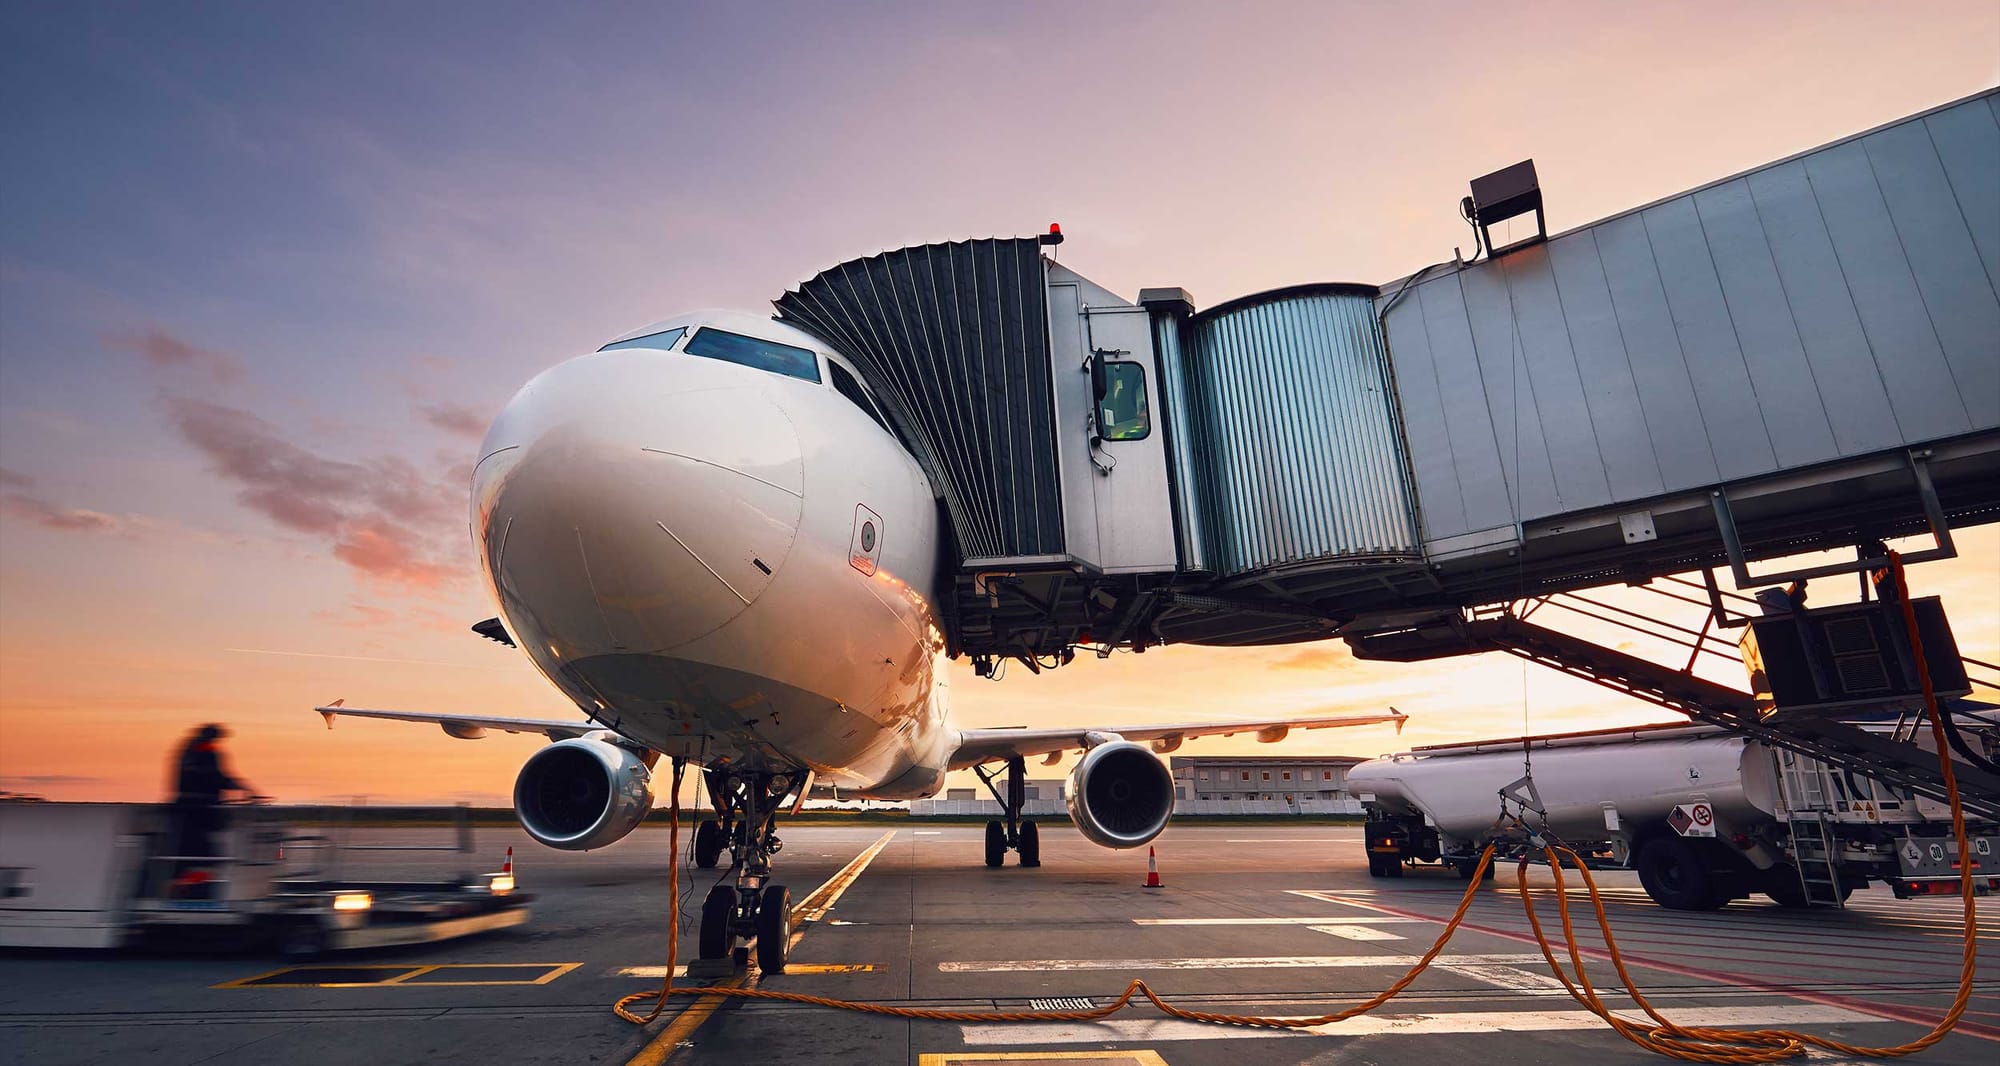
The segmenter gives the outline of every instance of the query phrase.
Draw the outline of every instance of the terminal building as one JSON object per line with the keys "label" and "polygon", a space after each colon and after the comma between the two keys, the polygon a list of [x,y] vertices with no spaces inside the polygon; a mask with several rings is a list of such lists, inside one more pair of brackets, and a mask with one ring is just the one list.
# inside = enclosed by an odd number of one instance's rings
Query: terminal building
{"label": "terminal building", "polygon": [[[1358,757],[1333,755],[1299,756],[1175,756],[1168,761],[1175,788],[1175,813],[1186,815],[1360,815],[1363,807],[1346,789],[1347,770],[1365,760]],[[937,798],[912,801],[909,808],[913,817],[968,816],[1001,817],[1000,805],[983,788],[950,788]],[[1067,779],[1030,779],[1025,782],[1026,804],[1022,814],[1029,817],[1067,817]]]}
{"label": "terminal building", "polygon": [[1365,760],[1358,757],[1331,755],[1285,756],[1198,756],[1170,758],[1170,766],[1175,788],[1176,812],[1189,814],[1361,814],[1361,804],[1346,791],[1347,770]]}

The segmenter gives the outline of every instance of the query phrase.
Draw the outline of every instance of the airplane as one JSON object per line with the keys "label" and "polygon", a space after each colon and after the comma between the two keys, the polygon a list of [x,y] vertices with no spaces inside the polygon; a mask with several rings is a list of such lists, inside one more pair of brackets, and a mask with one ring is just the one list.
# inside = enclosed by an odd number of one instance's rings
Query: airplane
{"label": "airplane", "polygon": [[1403,713],[1094,727],[972,729],[955,727],[949,715],[949,656],[935,603],[943,547],[932,485],[849,360],[812,335],[769,317],[709,310],[661,321],[541,372],[504,407],[485,438],[471,482],[471,533],[500,614],[474,631],[520,648],[591,723],[357,708],[338,702],[317,708],[330,727],[341,716],[433,723],[455,738],[476,739],[488,730],[541,733],[553,741],[526,761],[513,791],[519,822],[537,842],[566,851],[602,848],[632,831],[653,806],[653,768],[662,756],[699,767],[716,817],[698,823],[692,844],[697,867],[713,869],[726,849],[734,876],[712,888],[701,911],[700,958],[720,960],[754,939],[760,970],[782,973],[788,941],[789,893],[771,878],[778,813],[800,807],[817,781],[865,798],[904,799],[935,795],[951,770],[974,769],[1005,812],[986,826],[985,864],[999,867],[1011,849],[1022,867],[1039,866],[1039,830],[1022,816],[1025,759],[1085,751],[1069,777],[1068,811],[1084,837],[1107,848],[1142,847],[1164,830],[1174,803],[1173,779],[1157,756],[1189,738],[1250,732],[1271,743],[1293,730],[1405,722]]}

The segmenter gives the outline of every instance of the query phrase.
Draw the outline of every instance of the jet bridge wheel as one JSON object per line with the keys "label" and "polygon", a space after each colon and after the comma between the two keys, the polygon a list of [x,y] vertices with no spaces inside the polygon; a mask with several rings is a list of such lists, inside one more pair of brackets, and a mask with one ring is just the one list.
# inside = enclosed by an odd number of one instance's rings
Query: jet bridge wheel
{"label": "jet bridge wheel", "polygon": [[698,824],[694,836],[694,855],[696,867],[703,869],[711,869],[717,866],[720,855],[725,845],[724,835],[718,823],[713,819],[705,819]]}
{"label": "jet bridge wheel", "polygon": [[992,820],[987,823],[985,833],[985,864],[990,867],[999,867],[1003,865],[1007,848],[1005,827],[1000,820]]}
{"label": "jet bridge wheel", "polygon": [[715,885],[709,892],[702,907],[699,937],[699,957],[704,960],[722,959],[730,955],[734,920],[737,901],[737,890],[731,885]]}
{"label": "jet bridge wheel", "polygon": [[785,969],[791,932],[790,913],[791,903],[788,890],[784,885],[766,885],[761,892],[756,920],[757,937],[756,954],[760,971],[765,975],[782,974]]}
{"label": "jet bridge wheel", "polygon": [[1020,866],[1030,868],[1039,867],[1039,834],[1037,824],[1031,821],[1024,821],[1020,824],[1018,850]]}

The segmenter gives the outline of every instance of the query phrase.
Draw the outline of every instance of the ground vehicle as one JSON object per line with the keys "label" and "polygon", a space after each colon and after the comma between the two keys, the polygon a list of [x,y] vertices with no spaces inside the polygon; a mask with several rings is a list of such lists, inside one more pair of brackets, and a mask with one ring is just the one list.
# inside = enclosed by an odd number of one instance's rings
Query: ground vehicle
{"label": "ground vehicle", "polygon": [[[1957,850],[1944,805],[1711,726],[1662,725],[1416,749],[1357,765],[1347,779],[1367,810],[1366,843],[1372,875],[1397,878],[1411,861],[1439,861],[1469,878],[1480,847],[1502,813],[1501,790],[1523,776],[1525,743],[1543,813],[1528,813],[1525,820],[1603,865],[1636,868],[1647,893],[1663,907],[1708,910],[1759,891],[1786,906],[1835,905],[1872,880],[1888,883],[1899,897],[1958,892]],[[2000,890],[2000,826],[1976,822],[1969,826],[1978,893]]]}
{"label": "ground vehicle", "polygon": [[200,858],[167,854],[166,842],[173,840],[170,808],[133,804],[0,802],[0,947],[111,948],[154,934],[178,933],[218,946],[265,940],[290,957],[310,957],[326,951],[432,941],[524,923],[530,897],[514,891],[512,871],[435,881],[374,881],[332,876],[338,860],[338,843],[321,835],[296,833],[280,809],[238,806],[221,841],[225,856]]}

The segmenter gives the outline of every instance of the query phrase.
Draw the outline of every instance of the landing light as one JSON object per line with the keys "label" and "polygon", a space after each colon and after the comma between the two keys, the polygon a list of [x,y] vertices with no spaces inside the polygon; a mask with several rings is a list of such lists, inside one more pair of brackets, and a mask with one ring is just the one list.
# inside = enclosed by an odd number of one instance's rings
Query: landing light
{"label": "landing light", "polygon": [[368,893],[360,892],[338,894],[334,897],[333,909],[337,911],[362,911],[370,909],[373,903],[372,896]]}

